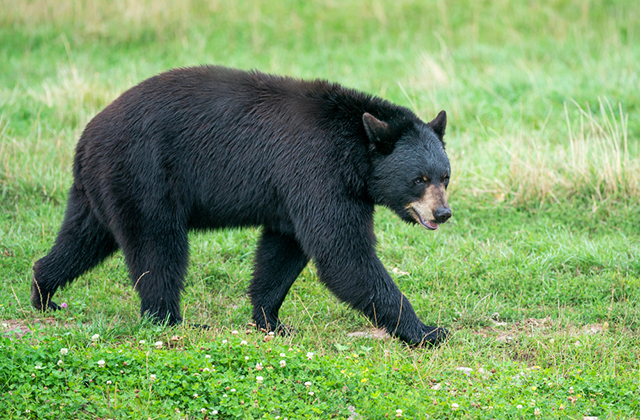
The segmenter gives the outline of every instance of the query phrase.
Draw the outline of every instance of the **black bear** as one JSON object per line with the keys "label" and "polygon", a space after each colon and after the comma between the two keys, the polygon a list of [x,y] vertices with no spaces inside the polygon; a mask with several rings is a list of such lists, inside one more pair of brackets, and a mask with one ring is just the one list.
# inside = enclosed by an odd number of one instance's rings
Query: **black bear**
{"label": "black bear", "polygon": [[188,230],[246,226],[262,226],[249,293],[257,328],[287,333],[277,315],[289,288],[311,258],[315,261],[320,280],[339,298],[365,314],[373,323],[409,344],[436,344],[445,338],[447,330],[423,324],[376,256],[373,226],[374,205],[391,207],[403,220],[433,230],[452,215],[445,196],[451,170],[443,143],[447,116],[444,111],[427,124],[407,109],[376,97],[321,80],[308,81],[212,66],[176,69],[150,78],[124,93],[89,122],[77,145],[73,168],[74,181],[70,190],[64,221],[51,252],[35,263],[30,302],[39,310],[59,308],[50,298],[61,288],[121,248],[133,283],[141,299],[141,314],[172,324],[181,323],[180,295],[188,262]]}

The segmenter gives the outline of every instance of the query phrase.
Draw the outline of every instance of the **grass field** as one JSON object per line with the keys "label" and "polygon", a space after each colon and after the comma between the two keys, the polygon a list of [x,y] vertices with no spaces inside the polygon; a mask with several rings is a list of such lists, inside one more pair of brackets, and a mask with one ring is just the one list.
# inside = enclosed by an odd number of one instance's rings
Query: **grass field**
{"label": "grass field", "polygon": [[[640,5],[630,0],[495,1],[372,1],[279,2],[128,0],[106,1],[0,0],[0,279],[0,417],[44,419],[237,418],[472,418],[640,418]],[[49,251],[62,220],[76,141],[88,120],[127,88],[168,68],[209,63],[309,78],[325,78],[384,97],[412,109],[428,121],[442,108],[448,111],[447,147],[453,170],[449,199],[454,217],[434,233],[405,224],[384,208],[376,213],[379,256],[426,324],[446,325],[453,333],[450,340],[436,349],[409,349],[395,341],[362,336],[373,328],[368,321],[332,296],[319,282],[311,264],[293,286],[280,315],[298,330],[295,336],[264,341],[263,335],[245,333],[252,309],[246,294],[259,230],[247,229],[193,234],[183,309],[188,322],[212,324],[213,330],[165,329],[139,321],[139,305],[120,253],[56,295],[66,310],[44,316],[31,310],[28,297],[33,263]]]}

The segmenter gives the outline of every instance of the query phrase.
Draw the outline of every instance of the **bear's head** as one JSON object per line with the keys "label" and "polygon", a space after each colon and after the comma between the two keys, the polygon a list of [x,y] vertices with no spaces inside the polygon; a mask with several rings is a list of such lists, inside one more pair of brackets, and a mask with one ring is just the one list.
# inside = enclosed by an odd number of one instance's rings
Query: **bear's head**
{"label": "bear's head", "polygon": [[428,229],[435,230],[439,224],[446,222],[452,214],[446,198],[446,192],[451,173],[450,163],[446,153],[443,140],[447,120],[445,111],[441,111],[433,121],[425,123],[417,118],[406,119],[400,124],[380,120],[370,113],[363,113],[363,124],[368,138],[372,164],[372,171],[368,186],[369,193],[376,203],[391,208],[404,220],[411,223],[418,223]]}

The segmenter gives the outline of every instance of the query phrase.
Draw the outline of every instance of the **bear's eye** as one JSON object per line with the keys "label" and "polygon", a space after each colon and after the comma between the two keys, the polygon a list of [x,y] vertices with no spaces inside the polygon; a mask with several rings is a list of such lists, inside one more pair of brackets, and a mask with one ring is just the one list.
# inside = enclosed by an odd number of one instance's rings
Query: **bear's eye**
{"label": "bear's eye", "polygon": [[449,182],[449,175],[447,174],[446,173],[443,177],[442,182],[445,183]]}
{"label": "bear's eye", "polygon": [[419,185],[423,183],[428,183],[428,178],[426,177],[419,177],[415,179],[414,180],[414,184]]}

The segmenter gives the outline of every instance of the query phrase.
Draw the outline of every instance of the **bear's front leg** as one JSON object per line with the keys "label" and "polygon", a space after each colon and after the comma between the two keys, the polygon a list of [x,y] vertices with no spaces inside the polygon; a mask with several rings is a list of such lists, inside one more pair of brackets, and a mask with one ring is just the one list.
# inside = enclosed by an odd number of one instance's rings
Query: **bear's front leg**
{"label": "bear's front leg", "polygon": [[366,224],[361,221],[367,217],[365,213],[358,223],[341,224],[336,222],[327,227],[323,235],[308,245],[314,250],[312,254],[317,266],[320,279],[339,298],[365,314],[375,326],[385,329],[391,335],[399,338],[410,345],[435,345],[443,341],[447,335],[447,331],[440,327],[426,325],[419,320],[410,302],[400,291],[375,253],[372,220]]}
{"label": "bear's front leg", "polygon": [[278,313],[289,289],[309,260],[294,237],[269,230],[265,228],[260,239],[256,253],[253,278],[249,289],[249,293],[253,307],[253,318],[258,328],[267,331],[274,331],[284,335],[288,334],[289,329],[281,323],[278,317]]}
{"label": "bear's front leg", "polygon": [[376,256],[370,256],[366,258],[352,258],[346,255],[339,259],[341,264],[322,262],[317,262],[318,270],[320,278],[336,296],[362,312],[379,328],[383,328],[391,335],[399,338],[410,345],[437,345],[445,339],[448,333],[444,328],[425,325],[417,316],[410,302],[399,290]]}

